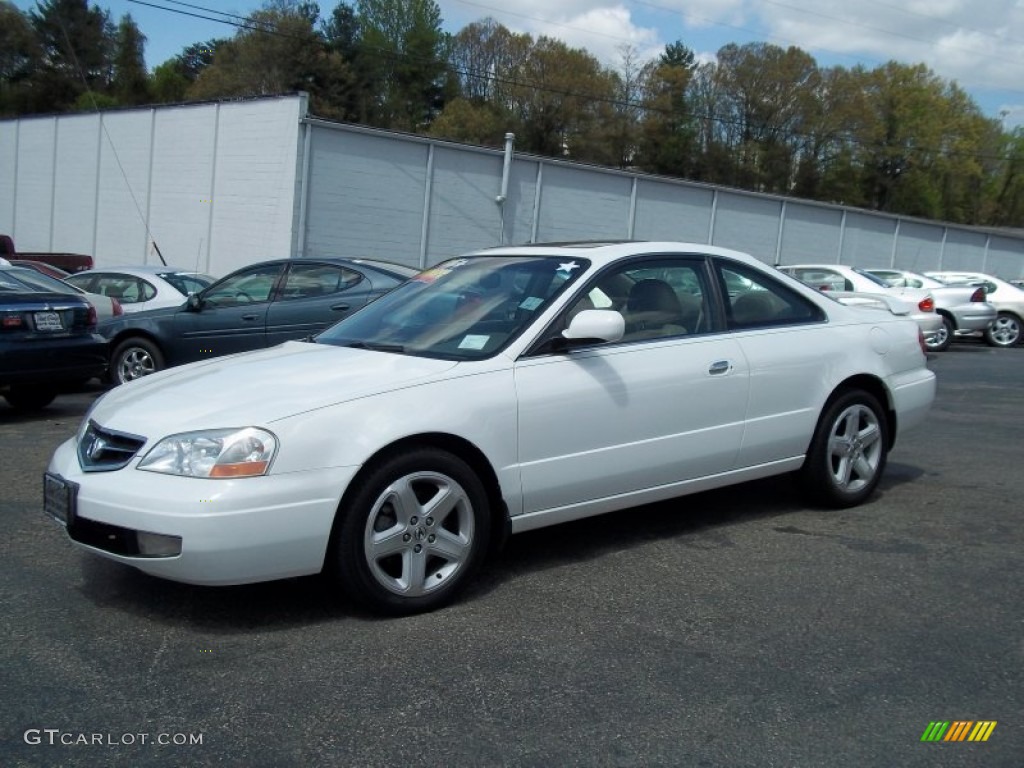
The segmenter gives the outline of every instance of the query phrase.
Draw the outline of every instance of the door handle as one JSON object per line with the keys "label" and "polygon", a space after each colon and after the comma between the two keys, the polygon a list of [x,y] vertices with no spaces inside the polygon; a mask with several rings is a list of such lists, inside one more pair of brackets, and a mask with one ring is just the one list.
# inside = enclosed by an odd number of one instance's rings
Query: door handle
{"label": "door handle", "polygon": [[719,360],[710,364],[708,371],[709,375],[721,375],[730,371],[732,367],[731,361],[726,360]]}
{"label": "door handle", "polygon": [[340,304],[331,305],[330,309],[334,311],[346,311],[350,309],[350,305],[345,303],[338,303]]}
{"label": "door handle", "polygon": [[242,321],[243,320],[249,321],[256,320],[259,316],[255,314],[246,314],[241,316]]}

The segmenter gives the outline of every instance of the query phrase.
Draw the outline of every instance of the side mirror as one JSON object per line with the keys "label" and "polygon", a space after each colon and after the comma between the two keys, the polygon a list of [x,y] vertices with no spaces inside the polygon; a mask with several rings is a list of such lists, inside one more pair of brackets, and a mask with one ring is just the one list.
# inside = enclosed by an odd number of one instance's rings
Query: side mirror
{"label": "side mirror", "polygon": [[614,342],[619,340],[623,337],[625,330],[625,322],[622,314],[617,311],[608,309],[588,309],[580,312],[572,319],[568,327],[562,333],[563,338],[577,346],[581,343],[606,342]]}
{"label": "side mirror", "polygon": [[187,298],[186,305],[189,311],[197,312],[201,309],[202,301],[198,294],[190,294]]}

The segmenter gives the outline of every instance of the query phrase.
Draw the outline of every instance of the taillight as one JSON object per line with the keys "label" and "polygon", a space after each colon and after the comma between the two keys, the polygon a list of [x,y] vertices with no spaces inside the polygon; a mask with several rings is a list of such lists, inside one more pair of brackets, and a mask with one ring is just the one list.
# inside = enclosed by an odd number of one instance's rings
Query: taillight
{"label": "taillight", "polygon": [[111,298],[112,306],[112,312],[113,316],[120,316],[124,314],[123,308],[119,301],[115,298]]}
{"label": "taillight", "polygon": [[87,325],[90,327],[97,325],[98,320],[97,315],[95,308],[90,304],[88,308]]}
{"label": "taillight", "polygon": [[985,290],[980,287],[971,295],[970,300],[972,302],[984,302],[987,300]]}
{"label": "taillight", "polygon": [[934,312],[934,302],[933,297],[929,295],[920,301],[918,305],[919,309],[923,312]]}
{"label": "taillight", "polygon": [[23,321],[21,315],[17,314],[5,314],[2,318],[2,328],[18,328],[23,327]]}

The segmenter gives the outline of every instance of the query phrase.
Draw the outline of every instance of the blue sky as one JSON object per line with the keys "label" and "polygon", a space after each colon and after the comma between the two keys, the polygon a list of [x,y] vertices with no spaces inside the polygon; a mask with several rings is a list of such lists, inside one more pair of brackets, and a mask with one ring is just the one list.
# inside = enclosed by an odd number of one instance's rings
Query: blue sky
{"label": "blue sky", "polygon": [[[783,46],[795,45],[812,54],[821,66],[877,66],[891,59],[907,64],[926,63],[938,76],[958,82],[990,118],[1003,118],[1006,128],[1024,124],[1024,0],[702,0],[515,0],[438,0],[446,28],[455,32],[469,22],[491,16],[515,31],[560,38],[572,46],[585,48],[609,66],[619,67],[623,46],[632,46],[641,58],[657,55],[665,44],[679,40],[708,60],[724,44],[763,41]],[[129,0],[100,0],[94,3],[109,10],[115,21],[129,12],[147,37],[147,60],[151,68],[181,51],[188,44],[235,33],[231,26],[158,9]],[[252,0],[188,0],[188,4],[244,16],[263,4]],[[204,11],[166,0],[144,0],[152,4],[200,15]],[[32,0],[14,0],[17,6],[25,10],[36,5]],[[319,5],[326,16],[336,3],[326,0]]]}

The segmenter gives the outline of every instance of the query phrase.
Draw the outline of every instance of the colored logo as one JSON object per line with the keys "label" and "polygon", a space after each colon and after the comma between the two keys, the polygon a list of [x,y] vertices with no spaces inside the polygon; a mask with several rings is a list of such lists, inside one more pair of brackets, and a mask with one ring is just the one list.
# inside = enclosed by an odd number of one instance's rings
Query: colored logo
{"label": "colored logo", "polygon": [[966,741],[977,742],[988,741],[998,721],[931,721],[920,738],[922,742],[959,742]]}

